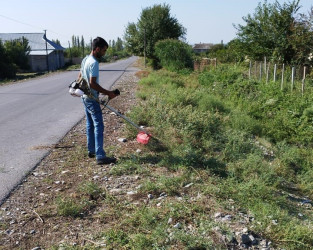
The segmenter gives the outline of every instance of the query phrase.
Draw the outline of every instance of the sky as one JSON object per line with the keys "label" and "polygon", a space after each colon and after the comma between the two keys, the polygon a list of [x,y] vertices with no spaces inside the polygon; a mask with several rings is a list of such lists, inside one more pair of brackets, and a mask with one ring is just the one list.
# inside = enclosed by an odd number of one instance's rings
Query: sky
{"label": "sky", "polygon": [[[83,36],[86,42],[95,37],[100,36],[109,42],[111,40],[123,39],[125,29],[129,23],[137,23],[143,9],[150,7],[156,4],[166,4],[170,6],[170,12],[171,16],[176,18],[181,25],[187,29],[186,42],[191,45],[198,43],[227,43],[236,37],[236,30],[233,25],[245,24],[242,18],[249,14],[253,14],[259,2],[263,3],[263,0],[165,0],[161,1],[155,0],[57,0],[50,1],[44,0],[0,0],[0,33],[42,33],[46,30],[48,39],[58,39],[63,47],[68,47],[73,35],[79,37]],[[299,13],[303,13],[307,14],[313,4],[313,0],[300,0],[300,8]],[[282,4],[289,1],[277,0]],[[272,3],[276,0],[268,0],[267,3]]]}

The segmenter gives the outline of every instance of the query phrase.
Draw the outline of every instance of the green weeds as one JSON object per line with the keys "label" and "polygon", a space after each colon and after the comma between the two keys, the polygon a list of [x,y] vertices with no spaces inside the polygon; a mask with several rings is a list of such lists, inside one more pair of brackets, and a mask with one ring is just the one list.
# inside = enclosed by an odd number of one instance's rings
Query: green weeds
{"label": "green weeds", "polygon": [[[232,224],[238,222],[238,210],[249,216],[249,221],[244,226],[255,233],[273,242],[273,247],[293,249],[309,249],[313,246],[312,221],[312,205],[304,206],[303,199],[312,200],[313,158],[312,142],[313,128],[313,109],[310,101],[312,96],[310,86],[303,97],[297,92],[292,93],[271,82],[267,84],[253,80],[249,81],[244,74],[240,65],[232,66],[227,65],[200,73],[180,74],[163,70],[151,73],[140,81],[137,95],[141,101],[128,116],[138,124],[146,126],[153,136],[141,153],[128,153],[119,157],[119,162],[106,173],[113,178],[119,178],[125,175],[138,176],[137,182],[132,189],[136,191],[130,196],[116,196],[107,191],[104,184],[88,181],[80,183],[70,197],[58,197],[55,202],[57,214],[78,219],[89,216],[101,222],[101,232],[93,238],[95,242],[104,242],[107,249],[223,249],[230,248],[229,242],[235,237],[233,228],[228,224],[215,220],[214,214],[221,211],[233,216]],[[77,153],[70,154],[69,161],[62,168],[80,167],[79,159],[87,155],[81,148],[77,148]],[[137,131],[128,126],[128,134],[134,137]],[[83,170],[92,172],[93,168],[87,164]]]}
{"label": "green weeds", "polygon": [[[157,194],[165,192],[172,196],[179,195],[186,183],[191,182],[202,183],[194,186],[198,193],[212,195],[227,210],[227,199],[234,200],[237,206],[253,215],[255,219],[253,227],[265,237],[274,241],[276,245],[293,248],[313,246],[313,239],[309,220],[313,219],[309,214],[304,224],[298,215],[306,212],[281,193],[291,193],[312,198],[313,158],[312,144],[313,140],[312,109],[312,90],[309,85],[303,97],[298,91],[280,90],[279,84],[271,82],[248,81],[240,65],[232,66],[227,65],[200,73],[196,82],[195,75],[189,75],[163,71],[151,73],[148,77],[141,80],[139,96],[142,101],[129,115],[140,124],[153,128],[153,133],[163,145],[163,150],[157,151],[149,145],[145,158],[150,154],[155,158],[156,166],[165,167],[174,174],[183,170],[192,174],[172,177],[161,176],[142,183],[140,191]],[[188,242],[197,242],[197,247],[210,247],[210,240],[203,241],[199,234],[201,226],[197,225],[198,234],[188,235],[181,231],[173,233],[175,240],[185,247],[195,247]],[[204,207],[200,204],[196,212],[186,213],[191,206],[186,206],[184,211],[179,211],[180,219],[192,218],[196,220],[203,216]],[[150,233],[142,231],[134,237],[140,242],[158,244],[150,236],[154,234],[145,227]],[[167,208],[175,218],[175,204]],[[144,220],[142,210],[134,221]],[[160,226],[166,219],[162,217],[158,219]],[[196,181],[189,176],[200,175]],[[132,237],[128,236],[128,244],[132,241]],[[153,220],[149,220],[152,226],[155,227]]]}
{"label": "green weeds", "polygon": [[95,206],[98,201],[106,198],[106,192],[98,185],[92,182],[86,182],[78,185],[77,192],[73,193],[73,197],[57,197],[56,202],[57,214],[61,216],[78,217],[82,217],[88,213],[89,213],[91,209]]}
{"label": "green weeds", "polygon": [[[132,175],[130,174],[139,174],[144,175],[148,174],[148,170],[144,167],[144,162],[140,161],[139,160],[137,157],[133,156],[128,156],[130,157],[125,156],[121,162],[120,164],[116,165],[110,169],[110,174],[115,175],[113,176],[118,176],[126,174]],[[142,166],[141,164],[142,162]]]}
{"label": "green weeds", "polygon": [[58,215],[65,216],[77,217],[82,215],[85,210],[85,205],[86,201],[82,202],[79,202],[76,200],[68,198],[58,198],[56,202]]}

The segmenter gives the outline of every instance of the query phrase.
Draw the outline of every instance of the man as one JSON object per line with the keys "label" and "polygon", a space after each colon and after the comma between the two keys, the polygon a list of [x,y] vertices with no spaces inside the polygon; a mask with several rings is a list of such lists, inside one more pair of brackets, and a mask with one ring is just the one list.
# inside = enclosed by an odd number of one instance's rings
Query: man
{"label": "man", "polygon": [[81,98],[85,108],[86,118],[86,128],[87,140],[88,156],[91,158],[96,156],[96,161],[98,165],[106,164],[115,163],[117,159],[113,158],[107,157],[105,152],[103,148],[103,138],[104,126],[102,112],[100,105],[96,100],[98,99],[100,93],[106,95],[111,99],[117,96],[114,91],[110,91],[103,88],[99,85],[99,62],[102,56],[104,56],[108,48],[108,44],[102,37],[98,37],[93,40],[92,45],[92,50],[89,56],[85,57],[82,62],[79,77],[83,77],[88,83],[92,97],[89,97],[85,95]]}

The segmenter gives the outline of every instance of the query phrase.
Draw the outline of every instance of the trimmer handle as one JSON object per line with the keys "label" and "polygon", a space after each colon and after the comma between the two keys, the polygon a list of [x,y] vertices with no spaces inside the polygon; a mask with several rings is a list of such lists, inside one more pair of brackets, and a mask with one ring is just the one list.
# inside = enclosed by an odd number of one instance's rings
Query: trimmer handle
{"label": "trimmer handle", "polygon": [[115,89],[114,92],[115,95],[120,95],[120,91],[117,89]]}

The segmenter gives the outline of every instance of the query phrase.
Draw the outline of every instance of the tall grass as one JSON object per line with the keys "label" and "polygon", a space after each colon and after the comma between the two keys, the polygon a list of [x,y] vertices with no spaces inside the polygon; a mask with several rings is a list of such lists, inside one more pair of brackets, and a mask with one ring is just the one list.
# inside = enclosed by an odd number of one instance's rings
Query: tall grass
{"label": "tall grass", "polygon": [[307,86],[306,92],[303,97],[299,88],[291,92],[289,89],[281,90],[278,82],[269,82],[267,85],[265,82],[249,81],[240,73],[244,70],[236,66],[229,66],[229,68],[223,67],[200,74],[199,79],[200,84],[216,95],[225,100],[232,100],[233,105],[237,107],[253,118],[258,120],[259,124],[263,127],[262,135],[267,137],[276,142],[284,140],[291,143],[300,143],[303,145],[312,145],[313,141],[312,110],[311,100],[313,95],[311,86]]}
{"label": "tall grass", "polygon": [[[155,72],[140,81],[140,91],[137,96],[141,99],[140,105],[135,108],[130,115],[138,123],[152,128],[152,133],[157,140],[148,144],[153,155],[159,157],[157,164],[170,170],[187,169],[192,172],[204,171],[210,176],[216,176],[214,182],[217,188],[213,188],[211,183],[204,183],[201,190],[204,194],[210,189],[210,195],[214,195],[219,201],[231,199],[248,212],[253,214],[256,222],[254,226],[264,236],[271,239],[279,245],[292,248],[313,246],[312,228],[309,222],[304,223],[298,214],[305,213],[309,221],[312,216],[288,198],[284,193],[291,193],[312,198],[313,161],[313,125],[312,90],[309,86],[303,98],[299,91],[280,90],[276,83],[267,83],[248,80],[239,66],[227,65],[198,74],[186,75],[163,71]],[[170,194],[174,194],[175,187],[183,185],[180,179],[173,179],[172,183],[164,178],[157,183],[144,186],[146,190],[157,192],[166,189]],[[162,150],[156,151],[156,144],[162,144]],[[272,225],[272,220],[277,220],[278,224]]]}

